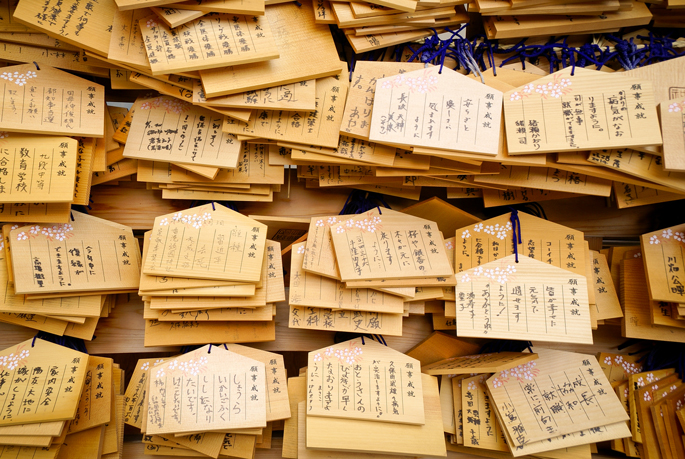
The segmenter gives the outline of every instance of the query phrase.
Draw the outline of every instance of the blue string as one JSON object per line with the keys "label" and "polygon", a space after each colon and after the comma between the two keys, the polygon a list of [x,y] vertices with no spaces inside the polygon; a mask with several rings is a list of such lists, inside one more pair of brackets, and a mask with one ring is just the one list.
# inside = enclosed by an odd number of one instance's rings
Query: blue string
{"label": "blue string", "polygon": [[212,345],[210,342],[208,350],[208,354],[212,353],[211,352]]}
{"label": "blue string", "polygon": [[[512,223],[513,241],[514,250],[515,258],[516,263],[518,263],[518,245],[522,243],[521,236],[521,227],[520,220],[518,216],[518,212],[515,208],[511,208],[511,214],[510,219]],[[518,244],[517,241],[517,231],[518,233]]]}

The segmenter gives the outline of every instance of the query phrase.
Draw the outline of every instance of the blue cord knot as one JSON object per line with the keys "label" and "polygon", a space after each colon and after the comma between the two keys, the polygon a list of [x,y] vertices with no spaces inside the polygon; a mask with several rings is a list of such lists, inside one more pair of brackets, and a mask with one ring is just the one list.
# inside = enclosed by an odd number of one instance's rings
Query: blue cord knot
{"label": "blue cord knot", "polygon": [[518,256],[518,245],[522,243],[521,234],[521,225],[517,210],[511,207],[511,213],[510,220],[512,224],[513,242],[513,247],[515,258],[516,263],[519,263]]}

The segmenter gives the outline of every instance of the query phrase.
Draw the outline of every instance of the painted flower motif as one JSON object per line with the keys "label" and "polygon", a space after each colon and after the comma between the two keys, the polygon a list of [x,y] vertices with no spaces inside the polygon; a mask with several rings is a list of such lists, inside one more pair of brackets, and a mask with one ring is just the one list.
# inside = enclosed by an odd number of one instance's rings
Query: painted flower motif
{"label": "painted flower motif", "polygon": [[164,369],[159,369],[156,374],[156,378],[161,378],[165,376],[165,374]]}
{"label": "painted flower motif", "polygon": [[153,366],[155,366],[159,364],[164,362],[164,359],[158,359],[154,362]]}
{"label": "painted flower motif", "polygon": [[20,232],[17,236],[17,240],[20,241],[29,239],[25,232]]}
{"label": "painted flower motif", "polygon": [[654,235],[650,237],[649,243],[652,244],[659,244],[660,242],[657,236],[655,235]]}
{"label": "painted flower motif", "polygon": [[493,387],[496,388],[500,387],[503,385],[502,381],[497,378],[494,378],[492,382]]}
{"label": "painted flower motif", "polygon": [[475,381],[470,381],[467,387],[467,389],[471,391],[476,389],[476,385]]}
{"label": "painted flower motif", "polygon": [[662,237],[668,239],[673,235],[673,231],[670,229],[666,229],[662,231]]}
{"label": "painted flower motif", "polygon": [[305,248],[304,246],[300,246],[298,249],[298,254],[303,254],[305,252]]}
{"label": "painted flower motif", "polygon": [[345,228],[341,226],[340,226],[336,228],[336,233],[341,234],[339,233],[343,233],[345,232]]}
{"label": "painted flower motif", "polygon": [[160,226],[165,226],[169,225],[169,221],[168,218],[163,218],[160,222]]}
{"label": "painted flower motif", "polygon": [[149,110],[153,108],[151,102],[143,102],[141,105],[140,109],[145,110]]}
{"label": "painted flower motif", "polygon": [[671,392],[677,389],[678,386],[674,385],[672,385],[671,387],[670,385],[669,391]]}
{"label": "painted flower motif", "polygon": [[145,362],[141,367],[141,368],[143,371],[147,371],[148,370],[150,366],[149,362]]}
{"label": "painted flower motif", "polygon": [[329,217],[327,220],[328,225],[333,225],[337,223],[338,221],[337,217]]}
{"label": "painted flower motif", "polygon": [[461,233],[463,234],[460,236],[464,239],[472,237],[471,236],[470,232],[467,230],[465,230],[465,231]]}
{"label": "painted flower motif", "polygon": [[176,222],[180,220],[182,216],[182,212],[178,212],[173,215],[172,220],[174,222]]}
{"label": "painted flower motif", "polygon": [[658,389],[658,385],[653,385],[652,388],[653,392],[654,391]]}
{"label": "painted flower motif", "polygon": [[683,405],[683,401],[682,400],[678,400],[676,404],[676,411],[680,410],[681,409]]}
{"label": "painted flower motif", "polygon": [[516,91],[510,95],[510,101],[516,101],[521,100],[521,96],[518,91]]}
{"label": "painted flower motif", "polygon": [[530,94],[533,92],[535,85],[531,83],[524,86],[522,92],[525,94]]}
{"label": "painted flower motif", "polygon": [[316,221],[315,225],[318,227],[323,227],[324,225],[323,219],[320,219]]}
{"label": "painted flower motif", "polygon": [[685,233],[676,231],[674,234],[674,239],[680,242],[684,242],[685,240]]}
{"label": "painted flower motif", "polygon": [[454,247],[454,245],[453,241],[449,240],[451,241],[445,241],[445,248],[448,250],[452,250]]}
{"label": "painted flower motif", "polygon": [[15,230],[15,229],[19,228],[19,225],[12,225],[11,228],[11,230]]}
{"label": "painted flower motif", "polygon": [[318,362],[322,361],[322,357],[320,353],[318,353],[314,355],[313,360],[314,362]]}
{"label": "painted flower motif", "polygon": [[649,392],[645,392],[643,397],[644,401],[651,401],[651,394]]}
{"label": "painted flower motif", "polygon": [[634,258],[641,258],[641,254],[642,253],[638,252],[634,254]]}
{"label": "painted flower motif", "polygon": [[674,112],[676,113],[681,111],[681,107],[679,103],[673,103],[669,105],[668,111],[673,113]]}
{"label": "painted flower motif", "polygon": [[40,231],[40,226],[38,225],[34,225],[36,226],[32,226],[29,231],[32,234],[38,234]]}
{"label": "painted flower motif", "polygon": [[479,224],[476,224],[474,228],[473,228],[475,232],[479,232],[483,230],[483,224],[481,223],[477,223]]}
{"label": "painted flower motif", "polygon": [[623,357],[619,355],[620,356],[616,356],[615,361],[617,364],[621,364],[623,361]]}
{"label": "painted flower motif", "polygon": [[612,364],[612,360],[610,356],[606,356],[604,360],[604,363],[608,365],[611,365]]}
{"label": "painted flower motif", "polygon": [[8,137],[9,137],[9,133],[5,131],[0,131],[0,139],[4,139]]}
{"label": "painted flower motif", "polygon": [[149,19],[146,21],[146,25],[148,28],[152,28],[157,26],[159,24],[153,19]]}
{"label": "painted flower motif", "polygon": [[624,390],[624,398],[628,398],[629,394],[629,390],[630,389],[626,388]]}
{"label": "painted flower motif", "polygon": [[0,78],[1,78],[14,83],[19,86],[24,86],[28,80],[37,77],[37,73],[33,71],[29,71],[24,74],[20,74],[16,72],[4,72],[0,74]]}
{"label": "painted flower motif", "polygon": [[552,97],[557,98],[561,97],[562,93],[562,92],[561,88],[557,87],[556,87],[552,89],[551,94]]}
{"label": "painted flower motif", "polygon": [[463,274],[461,278],[461,282],[464,283],[470,282],[471,280],[471,278],[467,275],[469,274]]}

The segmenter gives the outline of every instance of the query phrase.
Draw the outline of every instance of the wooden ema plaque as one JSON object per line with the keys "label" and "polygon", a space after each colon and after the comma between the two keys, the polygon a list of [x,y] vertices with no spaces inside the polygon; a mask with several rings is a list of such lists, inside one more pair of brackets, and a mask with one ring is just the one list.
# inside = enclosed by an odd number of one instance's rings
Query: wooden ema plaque
{"label": "wooden ema plaque", "polygon": [[15,20],[59,40],[102,56],[107,56],[112,32],[112,25],[117,6],[114,0],[100,0],[96,2],[87,2],[72,5],[68,8],[64,6],[60,0],[30,0],[19,2],[13,16]]}
{"label": "wooden ema plaque", "polygon": [[43,65],[38,70],[33,63],[2,68],[0,76],[4,101],[0,115],[0,130],[37,134],[49,134],[75,136],[104,137],[104,87],[92,82],[51,67]]}
{"label": "wooden ema plaque", "polygon": [[401,279],[423,277],[451,277],[454,273],[448,258],[442,235],[438,229],[437,224],[428,220],[419,221],[415,217],[404,215],[381,214],[377,215],[373,212],[368,212],[360,216],[356,215],[346,221],[330,226],[330,233],[342,281],[378,279]]}
{"label": "wooden ema plaque", "polygon": [[549,349],[537,349],[540,358],[524,365],[497,373],[486,381],[492,400],[500,414],[499,418],[513,446],[520,446],[596,427],[605,426],[624,421],[630,419],[594,356]]}
{"label": "wooden ema plaque", "polygon": [[168,360],[152,369],[149,379],[149,391],[147,421],[145,432],[150,435],[160,434],[201,432],[260,427],[266,427],[266,410],[265,365],[261,362],[226,350],[222,347],[208,345],[190,353]]}
{"label": "wooden ema plaque", "polygon": [[662,140],[651,81],[633,79],[576,67],[573,77],[571,68],[566,68],[504,94],[504,111],[507,143],[509,155],[522,154],[639,146],[662,145]]}
{"label": "wooden ema plaque", "polygon": [[592,340],[587,284],[585,277],[531,258],[519,255],[519,262],[515,263],[515,254],[457,274],[456,299],[457,336],[473,337],[535,340],[591,344]]}
{"label": "wooden ema plaque", "polygon": [[664,171],[685,171],[685,100],[677,101],[662,102],[659,107],[659,111],[662,128],[663,144]]}
{"label": "wooden ema plaque", "polygon": [[[408,71],[423,69],[424,65],[420,63],[361,61],[357,61],[354,67],[341,127],[341,133],[358,139],[369,140],[372,114],[377,81],[391,75],[404,74]],[[351,3],[352,6],[358,3]]]}
{"label": "wooden ema plaque", "polygon": [[219,167],[232,169],[236,167],[240,150],[240,143],[233,135],[220,132],[225,117],[204,108],[196,107],[189,103],[172,97],[164,96],[143,101],[136,109],[137,115],[133,119],[124,149],[124,156],[137,159]]}
{"label": "wooden ema plaque", "polygon": [[649,291],[649,295],[652,301],[660,301],[678,303],[685,303],[685,288],[683,282],[685,282],[685,224],[675,226],[646,234],[641,236],[641,249]]}
{"label": "wooden ema plaque", "polygon": [[[518,244],[519,257],[525,256],[546,262],[551,265],[568,270],[578,275],[585,276],[585,256],[583,244],[584,236],[582,232],[523,213],[518,214],[521,227],[522,244]],[[491,219],[462,228],[457,231],[455,243],[455,272],[457,273],[513,254],[513,238],[510,214],[508,213]]]}
{"label": "wooden ema plaque", "polygon": [[225,118],[222,132],[240,135],[246,135],[276,140],[333,148],[338,147],[340,135],[339,131],[344,107],[348,84],[340,75],[316,80],[316,110],[298,111],[272,110],[259,110],[247,123],[230,118]]}
{"label": "wooden ema plaque", "polygon": [[45,203],[71,203],[74,199],[77,159],[78,141],[67,137],[60,137],[48,136],[39,137],[3,132],[0,141],[0,163],[3,169],[0,178],[0,203],[40,202]]}
{"label": "wooden ema plaque", "polygon": [[68,434],[79,432],[111,422],[114,415],[111,411],[113,392],[113,360],[105,357],[89,356],[83,389],[75,418],[69,423]]}
{"label": "wooden ema plaque", "polygon": [[140,274],[140,252],[136,241],[130,228],[74,211],[71,211],[72,221],[66,224],[48,226],[40,225],[33,225],[16,228],[10,232],[10,242],[12,250],[12,263],[15,280],[15,290],[17,294],[120,290],[138,289]]}
{"label": "wooden ema plaque", "polygon": [[210,98],[319,78],[340,74],[343,68],[339,58],[328,26],[314,23],[314,12],[311,1],[303,1],[301,7],[291,3],[275,5],[267,9],[265,15],[273,31],[276,44],[280,57],[268,61],[224,68],[200,71],[201,78],[206,97]]}
{"label": "wooden ema plaque", "polygon": [[165,361],[165,359],[139,359],[133,372],[130,382],[125,391],[124,420],[125,424],[141,429],[143,419],[145,402],[148,396],[148,379],[155,366]]}
{"label": "wooden ema plaque", "polygon": [[422,383],[419,361],[384,345],[371,340],[355,339],[309,353],[307,372],[308,381],[307,402],[307,416],[316,416],[421,425],[425,424]]}
{"label": "wooden ema plaque", "polygon": [[290,418],[291,414],[287,386],[286,369],[282,355],[236,344],[226,344],[227,350],[256,360],[264,363],[266,373],[265,377],[266,381],[266,422]]}
{"label": "wooden ema plaque", "polygon": [[463,441],[465,447],[495,451],[509,451],[501,425],[496,416],[496,412],[493,408],[491,398],[486,389],[485,381],[491,374],[483,374],[461,379],[461,394]]}
{"label": "wooden ema plaque", "polygon": [[[39,339],[30,339],[0,352],[0,374],[6,383],[0,396],[0,402],[3,407],[3,415],[0,419],[0,426],[38,423],[46,421],[70,420],[75,417],[82,388],[84,383],[89,355]],[[25,374],[28,377],[18,377]]]}
{"label": "wooden ema plaque", "polygon": [[250,282],[254,283],[260,280],[266,244],[266,226],[216,203],[212,203],[180,212],[157,217],[154,222],[153,233],[148,255],[144,263],[143,273],[151,275]]}
{"label": "wooden ema plaque", "polygon": [[311,330],[317,330],[381,334],[391,336],[402,336],[403,316],[399,314],[389,314],[376,312],[360,311],[335,310],[328,308],[306,307],[290,304],[288,327],[293,328]]}
{"label": "wooden ema plaque", "polygon": [[153,75],[167,74],[177,72],[185,72],[259,62],[278,58],[279,54],[268,20],[263,16],[248,16],[211,13],[171,30],[156,14],[142,19],[139,22],[150,66]]}
{"label": "wooden ema plaque", "polygon": [[369,138],[372,141],[401,146],[420,146],[448,150],[455,150],[492,155],[498,154],[501,116],[502,93],[447,68],[440,73],[438,67],[431,67],[377,80]]}
{"label": "wooden ema plaque", "polygon": [[537,354],[531,353],[507,352],[501,352],[499,353],[471,355],[465,356],[447,358],[422,367],[422,372],[432,375],[454,375],[484,373],[492,373],[527,363],[538,358]]}
{"label": "wooden ema plaque", "polygon": [[372,289],[362,288],[346,288],[344,283],[337,280],[324,277],[304,271],[302,267],[305,252],[304,248],[305,242],[292,245],[291,256],[291,270],[290,274],[291,284],[289,302],[296,305],[305,306],[322,307],[334,309],[367,311],[400,314],[404,313],[404,299],[398,296]]}
{"label": "wooden ema plaque", "polygon": [[316,80],[309,80],[270,88],[247,91],[243,93],[207,99],[201,84],[196,80],[193,85],[193,104],[206,105],[213,107],[244,108],[287,110],[293,111],[298,110],[316,110]]}

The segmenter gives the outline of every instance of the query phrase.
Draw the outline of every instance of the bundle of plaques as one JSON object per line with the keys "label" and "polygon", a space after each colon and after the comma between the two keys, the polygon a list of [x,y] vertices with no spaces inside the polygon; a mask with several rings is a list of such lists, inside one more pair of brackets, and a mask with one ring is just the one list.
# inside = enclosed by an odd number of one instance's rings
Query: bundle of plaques
{"label": "bundle of plaques", "polygon": [[275,302],[285,301],[285,294],[280,244],[266,239],[267,226],[216,203],[211,203],[183,211],[157,217],[152,230],[145,235],[142,269],[139,292],[145,303],[145,346],[169,344],[200,344],[207,341],[236,342],[270,341],[275,339]]}
{"label": "bundle of plaques", "polygon": [[399,456],[446,456],[437,378],[421,373],[421,365],[419,361],[372,340],[357,338],[352,340],[310,352],[306,371],[298,377],[289,379],[288,384],[292,414],[284,426],[283,457],[304,459],[325,454],[354,458],[363,453]]}
{"label": "bundle of plaques", "polygon": [[85,459],[114,459],[123,457],[124,402],[122,393],[124,376],[122,370],[110,358],[92,356],[39,339],[32,339],[11,347],[0,352],[0,373],[3,383],[3,390],[0,394],[4,414],[0,424],[0,452],[8,457],[44,459],[68,459],[77,457]]}
{"label": "bundle of plaques", "polygon": [[425,299],[445,298],[443,287],[456,285],[450,252],[454,241],[445,241],[435,222],[395,211],[379,208],[361,214],[314,217],[311,221],[306,241],[292,246],[289,296],[290,300],[289,327],[321,330],[340,331],[402,336],[402,318],[412,313],[423,314]]}
{"label": "bundle of plaques", "polygon": [[256,449],[270,448],[274,422],[289,418],[291,413],[284,361],[281,355],[235,344],[206,345],[189,353],[162,359],[142,359],[138,361],[125,395],[124,422],[142,431],[146,455],[209,457],[225,457],[253,459]]}
{"label": "bundle of plaques", "polygon": [[62,335],[91,340],[100,317],[107,317],[116,303],[116,294],[137,292],[140,275],[140,247],[129,227],[71,210],[69,223],[59,224],[16,224],[3,226],[3,250],[0,254],[0,279],[3,301],[0,305],[0,321],[28,327],[58,335]]}
{"label": "bundle of plaques", "polygon": [[71,204],[88,205],[92,171],[105,170],[106,149],[114,147],[104,137],[111,125],[111,120],[105,109],[105,87],[46,65],[32,63],[4,67],[0,73],[4,89],[0,97],[3,109],[0,119],[0,138],[2,173],[3,179],[0,184],[0,216],[3,222],[15,222],[66,223],[69,219],[69,212]]}
{"label": "bundle of plaques", "polygon": [[590,250],[582,232],[524,213],[514,216],[509,213],[456,229],[453,255],[457,284],[452,294],[454,299],[444,302],[444,313],[432,310],[434,328],[438,330],[456,330],[457,335],[466,337],[532,340],[577,343],[592,343],[592,332],[599,324],[615,322],[623,318],[624,315],[605,254]]}
{"label": "bundle of plaques", "polygon": [[505,352],[446,358],[423,366],[422,371],[430,375],[441,375],[440,398],[442,405],[444,430],[448,437],[447,450],[463,453],[471,453],[487,457],[557,457],[572,453],[578,457],[590,457],[594,443],[612,440],[621,444],[631,436],[627,421],[629,417],[615,388],[617,382],[627,382],[628,375],[639,372],[638,367],[626,361],[623,365],[624,370],[613,371],[606,361],[611,361],[611,356],[599,355],[605,362],[601,367],[596,356],[535,347],[535,353]]}

